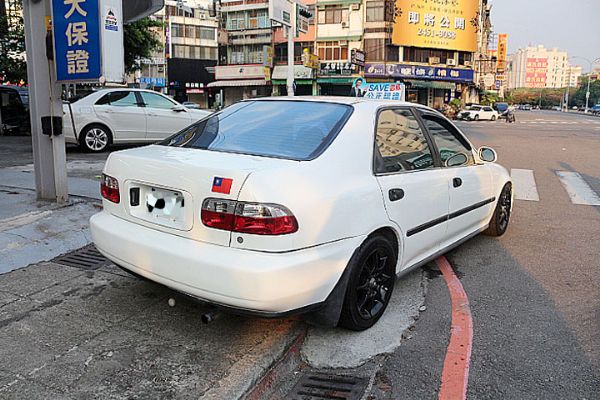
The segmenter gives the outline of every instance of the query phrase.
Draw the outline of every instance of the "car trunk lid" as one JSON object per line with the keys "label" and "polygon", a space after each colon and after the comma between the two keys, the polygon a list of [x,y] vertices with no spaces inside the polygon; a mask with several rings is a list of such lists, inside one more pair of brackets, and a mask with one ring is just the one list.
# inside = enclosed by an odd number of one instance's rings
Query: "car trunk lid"
{"label": "car trunk lid", "polygon": [[252,172],[268,168],[280,167],[293,161],[239,154],[184,148],[153,145],[114,153],[109,157],[104,172],[118,180],[121,199],[119,205],[105,201],[105,210],[132,222],[157,230],[197,240],[229,247],[231,232],[206,227],[202,223],[200,217],[202,202],[208,197],[236,200],[246,179]]}

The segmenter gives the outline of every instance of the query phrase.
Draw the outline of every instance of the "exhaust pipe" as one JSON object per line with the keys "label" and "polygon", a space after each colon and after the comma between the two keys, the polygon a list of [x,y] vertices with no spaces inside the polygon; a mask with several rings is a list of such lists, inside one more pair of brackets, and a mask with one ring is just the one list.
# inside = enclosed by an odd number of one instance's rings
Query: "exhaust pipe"
{"label": "exhaust pipe", "polygon": [[214,311],[210,311],[201,315],[201,320],[203,324],[208,324],[212,322],[220,316],[220,315],[218,312]]}

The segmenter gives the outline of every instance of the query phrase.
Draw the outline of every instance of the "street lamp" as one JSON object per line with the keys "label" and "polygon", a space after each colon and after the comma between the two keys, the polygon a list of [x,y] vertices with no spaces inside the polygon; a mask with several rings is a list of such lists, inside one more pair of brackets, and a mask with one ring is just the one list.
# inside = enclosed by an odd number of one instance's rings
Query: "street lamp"
{"label": "street lamp", "polygon": [[[588,59],[584,57],[578,56],[573,56],[570,58],[577,58],[582,59],[588,62],[590,66],[588,79],[587,82],[586,101],[585,108],[585,112],[587,115],[589,108],[590,88],[591,78],[591,74],[593,69],[593,65],[598,62],[600,62],[600,58],[595,59],[593,62]],[[570,80],[569,78],[568,87],[570,86]]]}

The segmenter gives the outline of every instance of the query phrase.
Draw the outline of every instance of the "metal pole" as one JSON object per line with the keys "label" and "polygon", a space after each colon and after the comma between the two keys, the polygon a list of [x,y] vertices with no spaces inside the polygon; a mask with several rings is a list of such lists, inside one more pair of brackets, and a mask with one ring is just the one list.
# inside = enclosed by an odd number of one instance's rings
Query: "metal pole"
{"label": "metal pole", "polygon": [[588,113],[589,107],[590,90],[591,74],[592,66],[590,62],[590,73],[588,77],[587,86],[586,98],[585,111],[586,115]]}
{"label": "metal pole", "polygon": [[39,1],[23,0],[23,12],[27,60],[27,70],[29,86],[31,129],[36,190],[38,199],[48,200],[63,203],[68,201],[65,142],[64,135],[54,136],[45,136],[42,132],[41,117],[62,117],[61,86],[55,82],[54,64],[46,58],[46,18],[50,18],[50,0]]}
{"label": "metal pole", "polygon": [[294,47],[295,25],[295,19],[292,15],[292,26],[287,28],[288,38],[288,57],[287,84],[287,96],[295,96],[294,89]]}

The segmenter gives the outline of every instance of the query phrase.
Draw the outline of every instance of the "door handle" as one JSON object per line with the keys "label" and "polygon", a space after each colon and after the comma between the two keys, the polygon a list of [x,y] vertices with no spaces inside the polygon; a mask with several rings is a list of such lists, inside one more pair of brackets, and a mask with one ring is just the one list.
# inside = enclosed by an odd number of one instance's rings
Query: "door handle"
{"label": "door handle", "polygon": [[394,202],[403,198],[405,193],[404,193],[403,189],[395,188],[394,189],[390,189],[388,193],[390,201]]}
{"label": "door handle", "polygon": [[453,187],[455,187],[456,188],[461,186],[462,184],[462,179],[457,177],[456,177],[454,178],[453,179]]}

